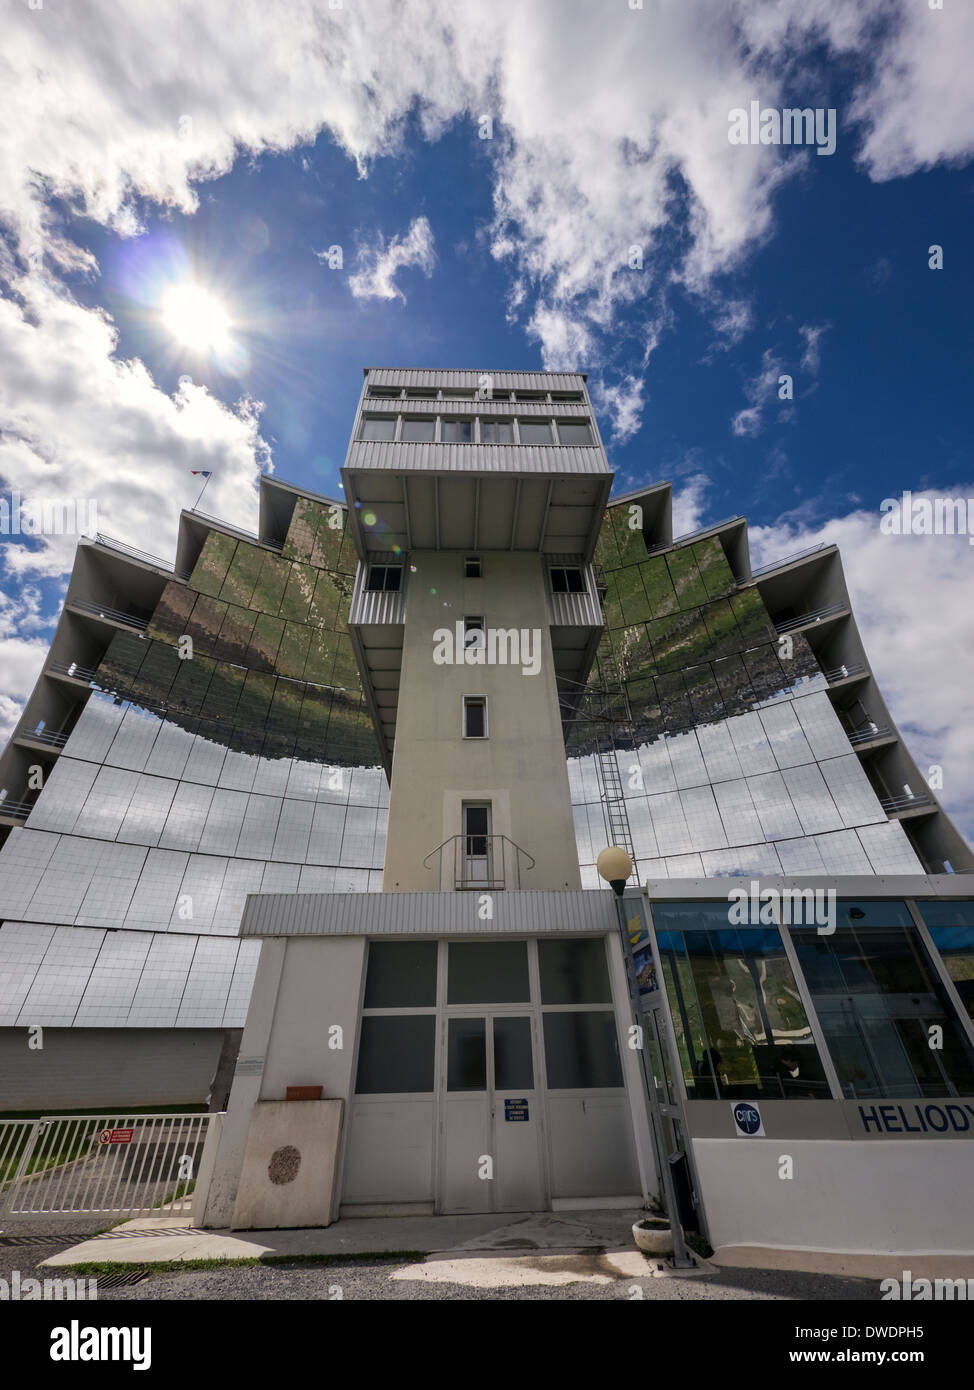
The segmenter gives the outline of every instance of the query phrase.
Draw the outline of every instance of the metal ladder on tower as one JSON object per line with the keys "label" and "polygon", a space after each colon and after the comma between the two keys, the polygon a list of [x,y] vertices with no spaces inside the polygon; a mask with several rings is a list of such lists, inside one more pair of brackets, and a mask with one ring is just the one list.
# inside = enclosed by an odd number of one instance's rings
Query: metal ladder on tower
{"label": "metal ladder on tower", "polygon": [[610,840],[613,845],[625,849],[635,865],[635,859],[624,795],[615,749],[611,747],[607,750],[599,749],[598,760]]}

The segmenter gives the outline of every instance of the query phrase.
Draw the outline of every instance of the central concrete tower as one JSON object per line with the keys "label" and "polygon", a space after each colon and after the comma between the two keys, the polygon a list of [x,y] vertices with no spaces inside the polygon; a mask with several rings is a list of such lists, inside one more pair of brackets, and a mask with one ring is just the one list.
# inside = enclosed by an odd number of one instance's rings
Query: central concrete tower
{"label": "central concrete tower", "polygon": [[383,886],[385,891],[526,889],[563,890],[581,887],[560,714],[572,708],[598,642],[602,618],[591,562],[611,478],[582,375],[368,369],[342,477],[360,562],[348,624],[390,774],[390,816]]}

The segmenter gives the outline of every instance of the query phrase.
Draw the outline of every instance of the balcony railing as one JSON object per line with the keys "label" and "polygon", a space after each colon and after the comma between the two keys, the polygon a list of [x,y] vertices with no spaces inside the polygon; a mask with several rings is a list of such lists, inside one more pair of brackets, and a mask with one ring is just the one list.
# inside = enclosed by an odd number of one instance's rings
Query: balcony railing
{"label": "balcony railing", "polygon": [[69,734],[49,730],[39,727],[32,729],[23,726],[16,728],[14,738],[28,739],[55,747],[60,748],[64,747],[68,739]]}
{"label": "balcony railing", "polygon": [[670,541],[658,543],[647,548],[650,555],[682,543],[696,536],[700,536],[736,521],[743,520],[739,515],[733,515],[719,521],[705,525],[692,531],[673,537]]}
{"label": "balcony railing", "polygon": [[94,680],[96,676],[96,671],[90,668],[85,667],[75,662],[68,664],[60,662],[50,662],[46,669],[47,673],[52,673],[70,677],[86,683]]}
{"label": "balcony railing", "polygon": [[848,611],[848,605],[844,603],[835,603],[780,622],[775,621],[776,630],[780,634]]}
{"label": "balcony railing", "polygon": [[110,607],[78,599],[72,599],[68,602],[70,607],[103,619],[128,626],[135,630],[144,631],[148,626],[148,620]]}
{"label": "balcony railing", "polygon": [[763,565],[751,571],[751,577],[754,578],[763,575],[818,552],[828,547],[831,543],[822,542],[816,545],[785,556],[781,558]]}
{"label": "balcony railing", "polygon": [[165,560],[153,554],[146,552],[108,535],[103,533],[96,533],[95,542],[134,558],[171,572],[173,571],[173,565]]}
{"label": "balcony railing", "polygon": [[885,812],[890,813],[931,804],[931,799],[923,792],[912,795],[901,795],[896,797],[880,798],[880,805]]}
{"label": "balcony railing", "polygon": [[509,887],[515,889],[520,888],[521,860],[527,861],[525,867],[528,872],[535,867],[535,859],[509,838],[501,834],[458,834],[447,839],[424,859],[423,866],[430,871],[435,867],[431,862],[435,858],[442,886],[444,863],[449,866],[452,858],[452,885],[455,890],[477,891],[502,890]]}
{"label": "balcony railing", "polygon": [[891,736],[892,731],[888,726],[871,723],[866,725],[861,725],[851,731],[847,730],[847,736],[849,741],[853,746],[865,743],[880,738]]}
{"label": "balcony railing", "polygon": [[865,672],[867,667],[862,663],[851,663],[835,668],[823,669],[823,674],[827,680],[831,684]]}
{"label": "balcony railing", "polygon": [[34,803],[30,802],[16,801],[0,796],[0,818],[5,817],[21,820],[26,820],[33,808]]}

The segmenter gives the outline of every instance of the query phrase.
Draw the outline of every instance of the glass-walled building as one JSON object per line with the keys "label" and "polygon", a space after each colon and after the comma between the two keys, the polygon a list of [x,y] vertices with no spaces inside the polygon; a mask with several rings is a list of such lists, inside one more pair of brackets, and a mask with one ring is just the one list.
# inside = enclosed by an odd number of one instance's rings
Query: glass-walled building
{"label": "glass-walled building", "polygon": [[640,1006],[648,1036],[648,1074],[666,1113],[664,1143],[682,1180],[681,1205],[687,1223],[705,1225],[714,1246],[763,1246],[872,1253],[887,1251],[969,1252],[974,1235],[967,1198],[974,1142],[974,1028],[970,1016],[974,902],[950,874],[885,880],[821,879],[836,894],[816,918],[793,879],[759,879],[747,885],[751,908],[743,925],[720,881],[684,880],[645,899],[645,919],[639,919],[639,898],[626,899],[634,914],[634,958],[646,976]]}

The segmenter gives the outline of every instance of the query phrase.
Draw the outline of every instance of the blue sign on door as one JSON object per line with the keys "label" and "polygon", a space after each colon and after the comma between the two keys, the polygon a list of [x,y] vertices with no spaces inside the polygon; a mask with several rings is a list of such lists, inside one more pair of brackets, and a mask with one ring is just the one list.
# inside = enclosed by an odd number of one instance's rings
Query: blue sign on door
{"label": "blue sign on door", "polygon": [[505,1113],[505,1121],[529,1121],[528,1099],[506,1099],[504,1103]]}

